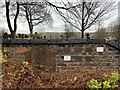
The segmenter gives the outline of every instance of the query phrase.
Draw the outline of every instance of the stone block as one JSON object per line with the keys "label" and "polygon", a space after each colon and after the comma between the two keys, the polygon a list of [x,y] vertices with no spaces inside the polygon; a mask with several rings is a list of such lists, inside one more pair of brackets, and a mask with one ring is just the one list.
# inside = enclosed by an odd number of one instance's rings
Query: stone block
{"label": "stone block", "polygon": [[37,46],[33,48],[28,52],[26,52],[26,60],[30,61],[28,62],[33,62],[38,64],[46,66],[46,69],[49,69],[51,71],[55,71],[56,67],[56,55],[55,50],[51,49],[47,46]]}

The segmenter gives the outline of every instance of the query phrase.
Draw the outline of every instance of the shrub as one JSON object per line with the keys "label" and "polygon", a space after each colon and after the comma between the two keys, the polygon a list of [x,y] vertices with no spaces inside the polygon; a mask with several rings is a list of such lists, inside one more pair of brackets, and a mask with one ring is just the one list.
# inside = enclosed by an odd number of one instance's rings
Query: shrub
{"label": "shrub", "polygon": [[110,89],[111,90],[112,88],[112,90],[118,87],[117,83],[119,79],[119,75],[118,72],[114,72],[109,76],[110,75],[105,75],[104,80],[103,82],[98,82],[97,80],[93,79],[88,82],[87,83],[87,87],[90,89],[100,90],[98,89],[102,90],[101,89],[103,90]]}
{"label": "shrub", "polygon": [[100,84],[97,80],[93,79],[91,80],[89,80],[91,81],[87,83],[87,86],[92,90],[93,89],[97,89],[97,90],[103,87],[101,87],[101,81]]}

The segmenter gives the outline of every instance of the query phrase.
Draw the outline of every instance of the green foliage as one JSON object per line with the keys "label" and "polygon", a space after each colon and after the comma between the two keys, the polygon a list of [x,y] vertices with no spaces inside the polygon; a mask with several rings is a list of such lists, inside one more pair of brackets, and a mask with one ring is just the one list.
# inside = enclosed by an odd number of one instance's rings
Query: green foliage
{"label": "green foliage", "polygon": [[110,75],[112,76],[107,75],[106,74],[104,79],[105,81],[103,83],[104,89],[106,86],[106,88],[110,87],[109,88],[113,89],[119,86],[115,84],[117,83],[116,82],[119,80],[119,76],[118,72],[114,72]]}
{"label": "green foliage", "polygon": [[[6,63],[7,62],[6,57],[7,59],[6,53],[4,56],[2,52],[0,52],[0,63]],[[5,52],[6,52],[6,50],[2,50]]]}
{"label": "green foliage", "polygon": [[107,89],[111,88],[110,82],[108,81],[104,81],[103,84],[103,89]]}
{"label": "green foliage", "polygon": [[24,67],[28,67],[29,63],[27,61],[23,61],[22,64]]}
{"label": "green foliage", "polygon": [[97,80],[93,79],[91,80],[89,80],[91,81],[87,83],[87,86],[91,89],[97,89],[97,90],[103,87],[101,87],[101,81],[100,84]]}
{"label": "green foliage", "polygon": [[119,76],[118,72],[113,72],[112,75],[107,79],[112,83],[117,82],[119,80]]}
{"label": "green foliage", "polygon": [[2,51],[3,55],[7,56],[9,54],[9,50],[6,48],[2,48]]}
{"label": "green foliage", "polygon": [[75,83],[78,79],[78,77],[77,76],[73,76],[70,80],[71,80],[71,82]]}
{"label": "green foliage", "polygon": [[98,81],[94,79],[90,80],[87,84],[87,87],[90,89],[94,89],[99,90],[100,89],[104,90],[108,89],[111,90],[112,88],[112,90],[118,87],[119,86],[115,83],[117,83],[119,79],[119,75],[118,72],[114,72],[110,75],[112,76],[106,75],[105,74],[104,81],[102,82],[98,82]]}

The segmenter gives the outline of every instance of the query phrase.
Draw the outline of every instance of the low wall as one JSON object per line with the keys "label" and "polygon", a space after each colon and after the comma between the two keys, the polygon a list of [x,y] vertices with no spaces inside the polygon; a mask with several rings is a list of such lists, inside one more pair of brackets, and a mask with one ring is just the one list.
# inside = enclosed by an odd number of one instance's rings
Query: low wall
{"label": "low wall", "polygon": [[[83,44],[79,45],[75,45],[71,47],[72,46],[68,46],[62,47],[57,48],[57,56],[56,54],[57,58],[56,60],[57,64],[57,70],[64,70],[62,69],[66,70],[70,69],[74,70],[79,68],[80,67],[89,67],[100,68],[104,68],[117,69],[119,68],[119,64],[120,56],[119,51],[118,51],[115,49],[109,46],[104,44],[105,45],[96,44],[98,45],[92,44]],[[97,52],[97,48],[99,49],[98,47],[102,48],[103,50],[103,52],[99,52],[99,50]],[[66,55],[68,58],[68,60],[65,59]]]}
{"label": "low wall", "polygon": [[[111,46],[106,44],[104,41],[105,40],[99,40],[99,42],[96,40],[90,40],[85,39],[81,40],[74,40],[64,41],[63,39],[62,43],[56,41],[58,43],[54,43],[55,39],[54,41],[47,41],[47,44],[26,44],[20,44],[20,41],[19,44],[9,44],[14,42],[7,43],[9,42],[5,41],[4,42],[3,47],[7,48],[9,51],[9,58],[13,58],[12,57],[17,60],[26,60],[30,62],[41,62],[39,63],[46,67],[50,69],[48,70],[75,70],[79,68],[80,67],[86,67],[103,68],[118,69],[120,64],[119,65],[120,57],[120,52],[116,49]],[[52,45],[50,45],[50,42],[52,42]]]}

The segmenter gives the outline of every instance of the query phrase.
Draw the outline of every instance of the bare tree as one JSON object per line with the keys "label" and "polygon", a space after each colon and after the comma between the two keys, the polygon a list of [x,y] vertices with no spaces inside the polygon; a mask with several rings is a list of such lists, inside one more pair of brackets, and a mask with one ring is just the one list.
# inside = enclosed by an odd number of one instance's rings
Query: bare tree
{"label": "bare tree", "polygon": [[11,2],[9,0],[5,0],[6,14],[7,22],[9,30],[11,34],[11,38],[15,38],[16,37],[17,25],[17,21],[19,13],[19,4],[20,3],[16,2],[16,10],[14,18],[14,26],[12,27],[11,23],[10,14],[10,10]]}
{"label": "bare tree", "polygon": [[110,34],[110,36],[108,36],[115,40],[120,40],[120,26],[118,22],[116,21],[112,22],[111,23],[109,26],[108,30]]}
{"label": "bare tree", "polygon": [[31,2],[31,3],[26,2],[21,4],[22,7],[20,7],[21,12],[20,15],[25,17],[27,20],[29,27],[30,32],[30,36],[34,35],[33,34],[33,27],[39,25],[39,24],[43,24],[52,25],[53,19],[52,21],[52,17],[50,11],[48,11],[47,7],[45,7],[47,6],[42,3],[35,2]]}
{"label": "bare tree", "polygon": [[65,34],[66,38],[72,38],[75,34],[73,28],[73,27],[68,24],[65,23]]}
{"label": "bare tree", "polygon": [[100,27],[102,28],[98,28],[98,29],[95,33],[94,31],[93,38],[100,39],[104,39],[108,37],[108,31],[107,33],[106,28]]}
{"label": "bare tree", "polygon": [[80,31],[81,31],[82,35],[81,34],[81,38],[84,38],[84,31],[91,27],[93,25],[98,21],[104,17],[102,16],[104,16],[113,10],[115,9],[113,7],[114,3],[112,2],[94,2],[94,0],[89,1],[91,2],[86,2],[83,0],[82,2],[78,0],[74,2],[78,2],[75,4],[76,3],[72,3],[68,1],[67,2],[67,3],[62,2],[63,6],[59,6],[52,4],[54,3],[46,2],[51,6],[52,6],[57,13],[58,14],[60,15],[65,22],[67,22],[74,27]]}

